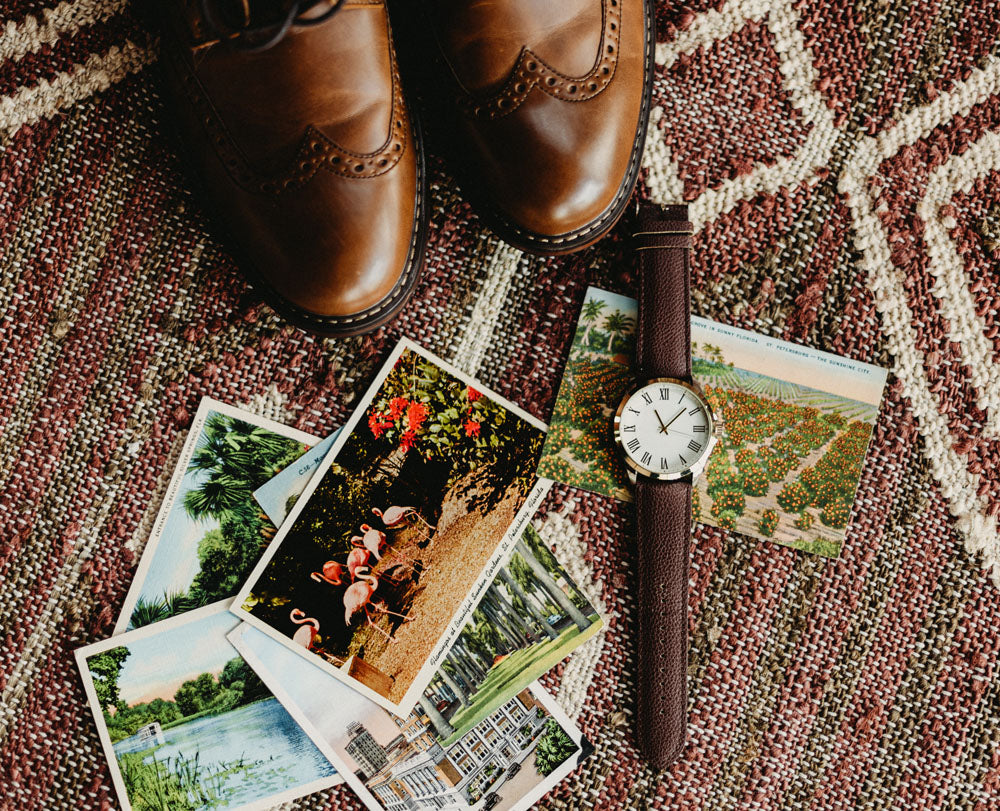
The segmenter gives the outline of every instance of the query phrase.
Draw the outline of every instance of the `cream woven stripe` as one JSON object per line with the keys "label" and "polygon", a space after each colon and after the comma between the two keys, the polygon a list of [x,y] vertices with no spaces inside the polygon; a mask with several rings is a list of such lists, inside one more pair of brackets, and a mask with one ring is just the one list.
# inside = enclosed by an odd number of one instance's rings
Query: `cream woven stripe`
{"label": "cream woven stripe", "polygon": [[[934,128],[958,115],[967,115],[971,108],[1000,91],[1000,61],[993,57],[985,69],[975,69],[967,79],[926,106],[915,110],[901,120],[897,126],[875,138],[861,136],[840,180],[838,190],[846,196],[852,213],[856,247],[862,254],[861,265],[868,273],[868,283],[880,312],[888,349],[893,355],[893,371],[902,382],[919,422],[924,443],[924,453],[956,519],[957,528],[970,552],[983,552],[983,566],[989,570],[995,584],[1000,587],[1000,539],[996,519],[989,514],[987,501],[978,495],[980,476],[969,471],[964,457],[955,451],[946,416],[940,412],[936,395],[931,391],[924,365],[927,359],[917,347],[913,326],[914,315],[907,302],[901,274],[892,262],[890,248],[867,187],[867,179],[875,173],[880,163],[906,146],[926,137]],[[953,335],[953,339],[961,341],[963,336]]]}
{"label": "cream woven stripe", "polygon": [[938,300],[941,313],[951,324],[951,335],[959,346],[963,362],[968,366],[971,379],[977,390],[978,404],[987,414],[984,426],[984,435],[993,439],[1000,437],[1000,365],[993,361],[993,343],[987,336],[987,325],[977,311],[964,263],[948,231],[958,223],[939,214],[940,208],[950,202],[956,193],[970,192],[975,181],[1000,167],[1000,132],[990,131],[960,155],[955,155],[931,174],[925,195],[918,206],[918,212],[925,227],[924,237],[929,257],[929,269],[934,277],[933,291]]}
{"label": "cream woven stripe", "polygon": [[[776,194],[783,189],[819,181],[814,168],[828,164],[836,143],[844,133],[834,125],[834,113],[827,107],[824,97],[816,89],[819,79],[800,29],[800,16],[793,2],[786,0],[770,3],[758,0],[727,4],[722,13],[713,10],[700,15],[677,40],[658,50],[657,60],[668,66],[681,54],[697,50],[739,31],[748,21],[764,17],[773,39],[785,90],[792,106],[800,112],[804,124],[812,128],[794,156],[780,158],[770,165],[759,164],[749,174],[726,180],[716,189],[707,189],[689,205],[690,217],[696,232],[743,201],[761,193]],[[649,174],[648,182],[652,199],[662,204],[682,202],[683,185],[658,126],[652,126],[648,135],[644,164],[651,168],[661,161],[667,161]],[[654,124],[663,117],[654,110]]]}
{"label": "cream woven stripe", "polygon": [[475,302],[462,335],[456,342],[458,348],[451,361],[457,367],[475,378],[486,354],[509,291],[512,279],[520,266],[523,255],[521,251],[497,240],[495,250],[485,259],[486,275],[475,294]]}
{"label": "cream woven stripe", "polygon": [[0,135],[9,135],[24,126],[52,116],[56,113],[98,92],[103,91],[154,61],[156,55],[152,48],[138,45],[127,39],[121,47],[115,46],[103,54],[95,54],[69,72],[61,72],[51,81],[42,79],[37,85],[21,88],[14,94],[0,99]]}
{"label": "cream woven stripe", "polygon": [[0,32],[0,61],[19,60],[28,54],[40,50],[43,46],[54,44],[61,36],[71,36],[81,29],[106,20],[122,11],[127,5],[126,0],[76,0],[76,2],[63,2],[54,8],[42,10],[40,22],[36,16],[29,16],[20,22],[9,21]]}

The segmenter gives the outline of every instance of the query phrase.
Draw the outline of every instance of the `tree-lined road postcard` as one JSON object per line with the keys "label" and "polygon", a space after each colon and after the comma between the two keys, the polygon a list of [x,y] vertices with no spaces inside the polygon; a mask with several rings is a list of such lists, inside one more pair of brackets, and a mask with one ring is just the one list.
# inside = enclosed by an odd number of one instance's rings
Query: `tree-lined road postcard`
{"label": "tree-lined road postcard", "polygon": [[[722,417],[726,428],[692,494],[695,520],[829,557],[839,556],[885,384],[885,369],[693,316],[691,325],[693,376],[702,387],[715,412]],[[612,438],[612,416],[632,379],[637,305],[635,300],[592,287],[587,292],[538,470],[541,476],[624,500],[631,500],[630,485]]]}

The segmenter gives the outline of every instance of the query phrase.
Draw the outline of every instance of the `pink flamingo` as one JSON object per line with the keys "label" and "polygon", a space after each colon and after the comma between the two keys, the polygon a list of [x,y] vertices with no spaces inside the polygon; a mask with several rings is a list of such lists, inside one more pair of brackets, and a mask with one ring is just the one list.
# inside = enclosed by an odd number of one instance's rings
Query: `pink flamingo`
{"label": "pink flamingo", "polygon": [[395,528],[404,522],[408,517],[413,516],[417,518],[426,528],[426,532],[425,537],[429,537],[430,533],[436,528],[428,523],[414,507],[391,505],[383,511],[378,508],[372,508],[373,514],[382,519],[383,523],[388,528]]}
{"label": "pink flamingo", "polygon": [[[364,611],[367,624],[386,637],[389,642],[397,642],[392,636],[374,623],[369,612],[371,599],[379,584],[378,578],[368,573],[362,574],[360,569],[357,582],[351,584],[345,592],[343,598],[345,609],[345,625],[350,626],[354,615],[360,611]],[[413,619],[412,615],[404,615],[400,613],[391,611],[383,606],[378,606],[377,610],[382,613],[400,617],[405,621]]]}
{"label": "pink flamingo", "polygon": [[[344,567],[339,562],[333,561],[327,561],[323,566],[322,572],[313,572],[310,577],[317,582],[325,582],[331,585],[342,585],[344,574]],[[350,560],[347,567],[350,568]],[[352,580],[354,575],[351,571]]]}
{"label": "pink flamingo", "polygon": [[[355,536],[351,539],[353,546],[362,546],[375,556],[376,560],[381,560],[381,554],[388,546],[386,539],[385,533],[375,529],[366,523],[361,525],[360,528],[364,535],[363,539]],[[396,550],[392,550],[394,556],[398,559],[405,562],[412,569],[414,566],[414,561],[407,556],[402,554]]]}
{"label": "pink flamingo", "polygon": [[319,623],[317,619],[306,617],[304,612],[297,608],[291,610],[290,617],[292,622],[303,627],[298,628],[293,636],[293,642],[302,646],[307,649],[311,649],[318,635]]}
{"label": "pink flamingo", "polygon": [[355,548],[348,554],[347,561],[347,567],[352,580],[357,580],[357,573],[360,568],[370,568],[371,553],[366,548]]}

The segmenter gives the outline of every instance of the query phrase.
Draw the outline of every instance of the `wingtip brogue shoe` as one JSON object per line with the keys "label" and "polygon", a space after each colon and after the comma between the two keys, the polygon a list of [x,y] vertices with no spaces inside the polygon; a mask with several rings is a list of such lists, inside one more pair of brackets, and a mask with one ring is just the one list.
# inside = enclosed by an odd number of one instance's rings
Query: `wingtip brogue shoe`
{"label": "wingtip brogue shoe", "polygon": [[590,245],[607,233],[625,211],[638,177],[649,114],[653,73],[653,12],[651,0],[499,0],[471,3],[460,0],[432,0],[431,22],[442,53],[456,86],[459,123],[456,147],[467,189],[500,236],[515,246],[540,254],[568,253]]}
{"label": "wingtip brogue shoe", "polygon": [[240,267],[271,306],[297,326],[320,334],[349,335],[371,331],[390,320],[409,299],[422,265],[426,224],[424,161],[419,127],[409,114],[397,68],[388,13],[382,0],[344,0],[335,7],[317,1],[296,3],[243,0],[172,0],[165,22],[164,64],[174,97],[173,113],[187,154],[206,192],[210,209],[225,228]]}

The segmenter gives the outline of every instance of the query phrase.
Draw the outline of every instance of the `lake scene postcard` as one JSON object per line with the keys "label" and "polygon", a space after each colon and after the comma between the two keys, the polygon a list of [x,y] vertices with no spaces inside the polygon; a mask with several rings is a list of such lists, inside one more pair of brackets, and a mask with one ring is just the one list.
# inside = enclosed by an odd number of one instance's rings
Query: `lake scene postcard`
{"label": "lake scene postcard", "polygon": [[334,768],[225,637],[239,622],[221,605],[209,607],[78,650],[77,661],[123,807],[137,811],[224,809],[260,809],[340,783]]}
{"label": "lake scene postcard", "polygon": [[[697,479],[692,498],[694,520],[828,557],[840,556],[863,463],[878,413],[886,378],[885,369],[697,317],[691,317],[692,375],[726,426],[703,475]],[[587,292],[539,465],[539,475],[624,500],[631,500],[630,484],[613,442],[612,418],[623,394],[632,380],[637,307],[636,300],[591,287]]]}

